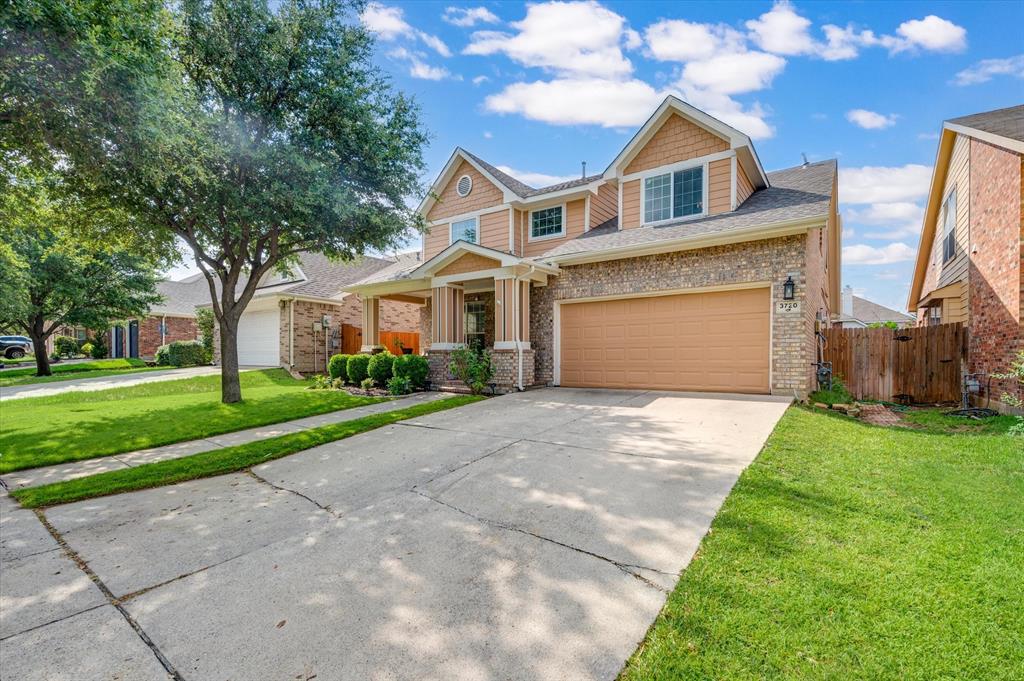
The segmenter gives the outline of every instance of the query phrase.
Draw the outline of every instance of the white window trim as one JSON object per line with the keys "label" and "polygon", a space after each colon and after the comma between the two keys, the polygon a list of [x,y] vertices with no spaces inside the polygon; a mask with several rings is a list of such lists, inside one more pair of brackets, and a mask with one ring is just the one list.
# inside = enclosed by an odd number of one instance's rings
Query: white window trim
{"label": "white window trim", "polygon": [[[709,173],[709,162],[691,163],[677,164],[678,167],[673,166],[671,170],[657,169],[657,171],[648,171],[639,178],[640,184],[640,207],[641,226],[655,226],[671,222],[675,223],[708,217]],[[702,166],[702,212],[696,214],[653,221],[646,221],[646,179],[691,169]],[[674,177],[670,185],[670,215],[674,210]]]}
{"label": "white window trim", "polygon": [[[565,238],[566,234],[567,210],[566,203],[551,205],[530,210],[529,212],[527,230],[528,238],[528,242],[534,242]],[[560,207],[562,216],[560,232],[553,234],[535,237],[532,234],[532,218],[534,213],[550,209]]]}
{"label": "white window trim", "polygon": [[473,216],[459,220],[452,220],[449,224],[449,245],[455,243],[454,234],[453,235],[454,224],[461,222],[468,222],[469,220],[473,220],[475,224],[476,236],[477,240],[474,242],[469,242],[480,246],[480,221],[479,216]]}

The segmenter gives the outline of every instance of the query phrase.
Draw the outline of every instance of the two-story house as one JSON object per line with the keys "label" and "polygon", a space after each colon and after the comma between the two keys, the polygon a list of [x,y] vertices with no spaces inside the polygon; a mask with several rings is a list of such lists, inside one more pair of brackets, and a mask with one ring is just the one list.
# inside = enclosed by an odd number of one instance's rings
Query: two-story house
{"label": "two-story house", "polygon": [[[917,314],[919,325],[963,322],[968,330],[968,373],[1005,373],[1017,352],[1024,348],[1024,183],[1024,105],[947,120],[943,125],[929,191],[907,309]],[[985,380],[982,384],[989,394],[981,396],[998,402],[1003,392],[1019,390],[1009,381]]]}
{"label": "two-story house", "polygon": [[491,348],[499,390],[541,385],[790,394],[811,391],[816,353],[815,324],[827,324],[839,300],[840,241],[835,160],[766,173],[748,136],[676,98],[667,98],[602,173],[540,189],[531,188],[462,148],[456,149],[419,209],[429,225],[419,262],[375,275],[346,289],[362,296],[365,350],[374,348],[381,300],[419,301],[422,305],[421,337],[428,340],[433,382],[444,384],[450,351],[467,343]]}

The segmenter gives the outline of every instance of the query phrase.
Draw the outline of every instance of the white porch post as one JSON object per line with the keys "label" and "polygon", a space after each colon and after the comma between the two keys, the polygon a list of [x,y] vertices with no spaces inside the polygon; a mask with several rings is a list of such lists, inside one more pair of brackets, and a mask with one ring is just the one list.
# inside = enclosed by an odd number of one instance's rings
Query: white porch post
{"label": "white porch post", "polygon": [[380,347],[379,310],[380,312],[379,298],[375,296],[367,296],[362,298],[363,308],[362,333],[362,344],[360,350],[362,352],[372,352]]}

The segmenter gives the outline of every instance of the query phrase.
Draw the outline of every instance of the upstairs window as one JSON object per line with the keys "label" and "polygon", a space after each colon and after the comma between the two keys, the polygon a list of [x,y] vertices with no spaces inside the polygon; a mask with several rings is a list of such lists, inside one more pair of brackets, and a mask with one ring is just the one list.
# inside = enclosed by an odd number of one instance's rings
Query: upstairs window
{"label": "upstairs window", "polygon": [[450,244],[460,240],[475,244],[479,243],[478,240],[478,223],[477,218],[471,218],[469,219],[451,223]]}
{"label": "upstairs window", "polygon": [[956,254],[956,217],[957,205],[956,189],[954,188],[947,197],[944,204],[943,245],[943,262],[944,264],[954,258]]}
{"label": "upstairs window", "polygon": [[704,209],[703,202],[703,180],[704,170],[702,166],[650,177],[644,179],[644,222],[649,223],[702,214]]}
{"label": "upstairs window", "polygon": [[530,236],[531,240],[535,239],[552,238],[564,235],[564,217],[562,205],[534,211],[531,212],[531,223]]}

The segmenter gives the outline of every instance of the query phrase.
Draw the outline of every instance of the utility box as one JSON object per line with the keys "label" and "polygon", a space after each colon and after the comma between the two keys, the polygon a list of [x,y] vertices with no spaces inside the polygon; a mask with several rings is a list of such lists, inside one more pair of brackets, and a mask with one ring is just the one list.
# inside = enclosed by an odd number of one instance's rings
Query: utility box
{"label": "utility box", "polygon": [[331,324],[332,319],[330,315],[322,314],[321,324],[323,328],[329,328]]}

